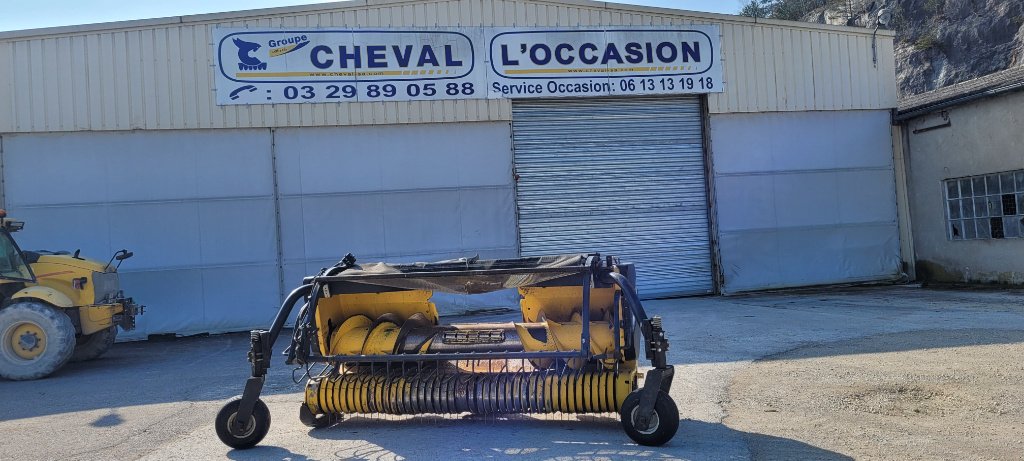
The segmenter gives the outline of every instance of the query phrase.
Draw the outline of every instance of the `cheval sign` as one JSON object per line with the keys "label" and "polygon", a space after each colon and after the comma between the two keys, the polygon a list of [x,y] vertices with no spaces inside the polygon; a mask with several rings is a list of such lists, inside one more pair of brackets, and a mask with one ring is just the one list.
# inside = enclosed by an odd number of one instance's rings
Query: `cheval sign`
{"label": "cheval sign", "polygon": [[718,26],[694,26],[657,28],[549,29],[471,28],[419,30],[337,30],[215,29],[217,104],[265,104],[315,102],[393,101],[451,99],[510,98],[705,93],[724,91]]}

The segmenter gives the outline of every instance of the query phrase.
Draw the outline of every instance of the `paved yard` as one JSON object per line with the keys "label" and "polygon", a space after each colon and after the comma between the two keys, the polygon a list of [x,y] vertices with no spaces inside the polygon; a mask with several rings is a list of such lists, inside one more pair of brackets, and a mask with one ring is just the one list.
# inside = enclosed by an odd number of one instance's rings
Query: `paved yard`
{"label": "paved yard", "polygon": [[[51,378],[34,382],[0,382],[0,459],[452,459],[817,459],[947,457],[999,458],[1021,452],[1021,433],[991,432],[990,427],[1019,428],[1022,412],[1018,393],[1008,391],[1021,388],[1021,354],[1024,341],[1024,291],[942,291],[900,286],[648,302],[647,310],[664,316],[672,345],[671,360],[678,368],[672,392],[684,419],[676,439],[657,450],[632,444],[612,417],[550,418],[353,418],[329,429],[310,431],[296,420],[302,387],[292,382],[291,370],[276,361],[264,395],[274,417],[272,430],[258,449],[231,452],[215,437],[212,422],[222,400],[239,393],[247,373],[247,334],[168,341],[118,344],[104,360],[69,366]],[[488,315],[471,321],[501,320],[502,315]]]}

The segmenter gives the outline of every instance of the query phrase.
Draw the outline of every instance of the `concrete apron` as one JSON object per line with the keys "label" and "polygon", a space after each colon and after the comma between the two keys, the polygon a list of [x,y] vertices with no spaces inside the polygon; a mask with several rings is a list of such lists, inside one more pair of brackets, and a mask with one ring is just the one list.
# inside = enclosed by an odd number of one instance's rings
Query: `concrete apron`
{"label": "concrete apron", "polygon": [[[678,366],[672,393],[684,420],[675,439],[664,447],[650,448],[633,445],[612,416],[477,418],[394,417],[350,418],[331,428],[309,431],[297,419],[302,387],[291,382],[291,370],[276,356],[264,395],[274,417],[270,433],[256,449],[232,452],[215,437],[212,421],[223,399],[239,393],[248,370],[243,334],[162,342],[116,344],[110,356],[95,362],[75,364],[50,379],[28,383],[0,381],[0,414],[1,452],[22,459],[80,458],[85,459],[336,459],[551,459],[750,459],[750,441],[765,436],[734,430],[723,424],[728,387],[734,376],[753,360],[803,346],[893,332],[987,328],[1024,330],[1024,310],[1017,292],[971,292],[926,290],[910,286],[649,301],[646,310],[663,316],[672,345],[669,359]],[[92,396],[67,391],[82,386],[109,390]],[[509,318],[508,314],[481,316],[461,320],[479,322]],[[61,430],[61,438],[38,438],[38,433]]]}

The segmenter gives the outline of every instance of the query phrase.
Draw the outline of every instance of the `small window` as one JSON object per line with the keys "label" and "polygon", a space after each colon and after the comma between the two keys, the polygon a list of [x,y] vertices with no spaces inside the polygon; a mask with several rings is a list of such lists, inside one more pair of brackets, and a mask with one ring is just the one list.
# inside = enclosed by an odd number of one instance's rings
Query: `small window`
{"label": "small window", "polygon": [[959,182],[960,188],[963,192],[964,197],[968,197],[973,196],[972,180],[968,179],[961,179]]}
{"label": "small window", "polygon": [[1018,210],[1016,198],[1014,194],[1010,193],[1011,194],[1002,194],[1002,214],[1006,216],[1018,215]]}
{"label": "small window", "polygon": [[947,181],[947,197],[951,199],[959,198],[959,189],[957,181]]}
{"label": "small window", "polygon": [[[973,199],[975,212],[975,217],[983,218],[988,216],[987,205],[986,199],[983,197],[977,197]],[[972,200],[970,199],[964,199],[967,200]]]}
{"label": "small window", "polygon": [[1020,219],[1016,218],[1003,218],[1003,230],[1005,238],[1020,238]]}
{"label": "small window", "polygon": [[1004,173],[1000,175],[1000,179],[1001,189],[1004,193],[1008,192],[1012,193],[1014,190],[1014,173]]}
{"label": "small window", "polygon": [[944,180],[948,240],[1003,239],[1024,239],[1024,170],[989,174]]}
{"label": "small window", "polygon": [[989,194],[998,194],[1000,190],[999,186],[999,182],[998,175],[987,175],[986,178],[986,182],[987,190]]}
{"label": "small window", "polygon": [[1003,215],[1002,199],[998,194],[993,196],[986,196],[987,202],[988,216],[994,217]]}
{"label": "small window", "polygon": [[978,196],[984,196],[986,190],[985,185],[985,181],[984,177],[975,177],[971,179],[973,186],[973,196],[977,197]]}
{"label": "small window", "polygon": [[977,235],[975,223],[975,220],[962,220],[962,226],[963,238],[967,240],[972,239],[976,239]]}

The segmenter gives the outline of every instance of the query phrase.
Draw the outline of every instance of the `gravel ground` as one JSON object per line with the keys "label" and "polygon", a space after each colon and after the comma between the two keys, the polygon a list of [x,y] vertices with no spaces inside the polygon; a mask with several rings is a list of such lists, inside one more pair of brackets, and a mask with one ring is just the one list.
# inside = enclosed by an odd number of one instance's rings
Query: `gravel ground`
{"label": "gravel ground", "polygon": [[[760,360],[738,372],[729,389],[727,426],[799,441],[836,454],[827,458],[886,459],[1020,459],[1024,453],[1024,370],[1024,330],[970,329],[950,331],[937,330],[880,335],[800,348]],[[773,443],[752,443],[753,459],[791,459],[812,457],[805,451],[789,451]]]}
{"label": "gravel ground", "polygon": [[[1024,294],[1017,291],[940,291],[898,286],[666,300],[645,303],[648,312],[663,315],[671,347],[669,360],[677,367],[671,393],[683,417],[677,437],[663,448],[638,447],[625,436],[616,418],[602,415],[564,418],[350,418],[331,428],[313,431],[298,423],[297,408],[302,399],[302,385],[292,383],[291,369],[275,357],[263,396],[274,418],[270,433],[259,447],[245,451],[229,450],[214,436],[213,419],[223,400],[240,393],[249,368],[245,358],[249,335],[238,334],[160,342],[119,343],[101,360],[70,365],[50,378],[31,382],[0,382],[0,460],[102,459],[263,460],[348,459],[387,460],[462,459],[647,460],[845,459],[853,457],[976,459],[981,458],[1019,459],[1023,448],[1004,434],[1024,434],[1013,391],[1021,389],[1019,360],[1024,339]],[[509,314],[492,313],[458,321],[485,322],[511,319]]]}

